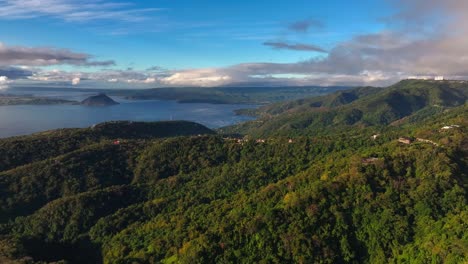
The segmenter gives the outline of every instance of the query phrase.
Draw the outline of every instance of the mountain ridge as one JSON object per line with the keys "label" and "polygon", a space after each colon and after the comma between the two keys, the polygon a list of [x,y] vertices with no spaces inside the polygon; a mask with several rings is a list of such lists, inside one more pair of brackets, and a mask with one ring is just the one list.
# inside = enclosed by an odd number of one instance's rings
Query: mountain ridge
{"label": "mountain ridge", "polygon": [[468,96],[468,83],[440,81],[405,80],[386,88],[378,88],[366,87],[343,91],[320,97],[306,99],[267,106],[253,113],[261,118],[260,119],[229,127],[220,129],[220,133],[233,133],[255,135],[262,135],[285,134],[292,131],[308,133],[320,132],[327,128],[336,127],[344,129],[350,126],[377,126],[386,125],[410,116],[424,109],[435,108],[445,109],[462,105],[466,103]]}

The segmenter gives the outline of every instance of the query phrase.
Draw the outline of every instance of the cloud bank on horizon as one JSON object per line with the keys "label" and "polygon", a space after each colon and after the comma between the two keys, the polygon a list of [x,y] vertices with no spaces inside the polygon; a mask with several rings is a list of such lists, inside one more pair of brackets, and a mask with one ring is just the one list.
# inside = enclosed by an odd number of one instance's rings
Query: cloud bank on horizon
{"label": "cloud bank on horizon", "polygon": [[[375,22],[385,24],[384,28],[376,32],[354,34],[347,39],[341,40],[330,48],[323,48],[319,45],[307,42],[300,42],[301,36],[313,30],[328,30],[325,23],[315,19],[298,20],[282,27],[295,36],[293,41],[289,40],[288,35],[260,42],[266,49],[272,49],[276,52],[302,52],[306,57],[313,52],[317,54],[296,62],[248,62],[225,66],[179,69],[167,69],[160,67],[154,67],[138,70],[130,67],[120,67],[117,60],[97,60],[93,55],[64,48],[15,46],[0,43],[0,89],[12,83],[23,81],[36,82],[65,82],[76,86],[88,81],[105,84],[124,83],[131,86],[136,84],[150,87],[165,86],[200,86],[205,87],[245,83],[258,84],[262,83],[288,85],[385,85],[410,76],[431,76],[442,75],[456,79],[468,79],[468,2],[456,0],[396,0],[390,2],[396,10],[393,14]],[[0,18],[17,19],[35,19],[42,16],[51,16],[67,21],[78,20],[82,21],[99,19],[110,20],[141,21],[148,16],[148,12],[158,10],[158,8],[137,8],[130,3],[102,1],[85,2],[80,10],[77,0],[49,0],[45,1],[25,0],[0,0]],[[129,47],[125,52],[131,53],[133,48]]]}

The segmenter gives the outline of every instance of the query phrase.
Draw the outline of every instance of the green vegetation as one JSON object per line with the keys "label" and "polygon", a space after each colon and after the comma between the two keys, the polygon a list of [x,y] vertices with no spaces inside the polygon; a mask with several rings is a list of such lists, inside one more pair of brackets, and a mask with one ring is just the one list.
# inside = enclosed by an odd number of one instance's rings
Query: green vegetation
{"label": "green vegetation", "polygon": [[63,104],[73,104],[77,102],[67,100],[48,98],[41,97],[27,96],[8,95],[4,95],[0,94],[0,106],[13,105],[42,105]]}
{"label": "green vegetation", "polygon": [[251,110],[249,114],[260,116],[257,120],[222,129],[222,133],[230,133],[247,134],[253,136],[327,134],[331,131],[346,131],[353,127],[385,126],[397,122],[403,122],[405,118],[423,119],[448,108],[462,105],[466,103],[468,96],[468,82],[455,82],[447,81],[441,82],[414,80],[406,80],[384,89],[367,87],[344,91],[321,97],[276,104],[255,110]]}
{"label": "green vegetation", "polygon": [[71,152],[89,145],[95,144],[103,141],[133,139],[147,139],[168,137],[175,136],[186,136],[202,134],[213,134],[214,132],[207,128],[197,123],[182,121],[169,121],[165,122],[155,122],[151,123],[135,122],[110,122],[97,125],[90,128],[78,129],[64,129],[39,133],[31,136],[14,137],[0,140],[0,171],[12,169],[19,166],[51,158]]}
{"label": "green vegetation", "polygon": [[349,90],[340,91],[327,95],[296,100],[285,102],[281,102],[269,105],[256,109],[246,109],[236,111],[240,114],[255,116],[269,116],[276,115],[287,112],[295,112],[308,111],[315,108],[328,108],[341,106],[352,102],[362,97],[378,93],[382,89],[371,87],[363,87],[361,88],[356,88]]}
{"label": "green vegetation", "polygon": [[[382,90],[367,88],[297,103],[299,115],[316,110],[306,110],[310,102],[321,102],[328,109],[351,109],[349,113],[355,123],[340,119],[338,127],[324,125],[319,129],[305,128],[303,133],[296,127],[255,141],[250,135],[243,139],[222,136],[193,123],[110,123],[96,126],[92,129],[61,130],[24,137],[0,140],[0,153],[10,151],[1,158],[0,189],[0,263],[298,263],[463,263],[468,261],[468,117],[468,105],[459,98],[467,91],[453,87],[429,92],[425,87],[417,88],[409,93],[405,84]],[[413,112],[397,122],[390,121],[362,124],[362,119],[371,117],[365,110],[375,102],[392,104],[394,94],[400,94],[399,110]],[[416,139],[410,144],[398,143],[400,136]],[[271,114],[270,122],[283,117],[284,113]],[[421,98],[429,98],[427,103],[415,104]],[[358,102],[362,103],[351,108],[345,108]]]}

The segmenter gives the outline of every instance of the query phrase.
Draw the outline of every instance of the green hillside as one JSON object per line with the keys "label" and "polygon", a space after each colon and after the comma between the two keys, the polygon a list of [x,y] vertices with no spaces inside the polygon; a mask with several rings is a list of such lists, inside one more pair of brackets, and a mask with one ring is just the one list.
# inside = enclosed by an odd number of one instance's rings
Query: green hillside
{"label": "green hillside", "polygon": [[[202,126],[187,122],[153,123],[109,123],[86,129],[53,131],[30,136],[0,140],[3,166],[0,171],[0,263],[466,263],[468,259],[468,107],[465,102],[467,91],[463,84],[426,83],[410,81],[387,88],[363,88],[318,98],[291,103],[275,113],[263,114],[265,124],[254,129],[278,128],[261,140],[248,139],[255,133],[243,139],[217,135]],[[300,128],[297,121],[303,115],[313,117],[312,122]],[[384,115],[383,109],[393,109],[394,119],[372,119]],[[261,111],[271,111],[285,105],[276,105]],[[254,131],[250,124],[242,126],[248,131]],[[356,116],[353,122],[341,117]],[[325,117],[331,118],[331,123],[319,124],[326,121]],[[408,144],[398,142],[403,137]]]}
{"label": "green hillside", "polygon": [[446,81],[442,82],[415,80],[406,80],[384,89],[367,87],[339,92],[321,97],[306,99],[267,106],[251,114],[258,115],[260,119],[219,130],[225,133],[237,133],[257,136],[320,133],[328,133],[332,130],[344,131],[357,126],[363,127],[388,125],[396,121],[416,115],[420,118],[429,117],[434,113],[441,112],[448,108],[462,105],[466,103],[468,96],[468,82],[456,82]]}
{"label": "green hillside", "polygon": [[0,139],[0,171],[10,169],[33,162],[42,160],[64,154],[78,149],[85,146],[95,144],[104,140],[135,139],[144,139],[159,138],[175,136],[186,136],[202,134],[213,134],[214,132],[207,128],[197,123],[182,121],[151,122],[150,123],[138,122],[110,122],[96,125],[90,128],[78,129],[63,129],[44,132],[30,136],[16,137],[5,139]]}
{"label": "green hillside", "polygon": [[352,102],[362,97],[379,92],[382,89],[371,87],[361,87],[353,89],[335,92],[328,95],[314,97],[285,102],[282,102],[269,105],[256,109],[237,110],[239,114],[244,114],[254,116],[269,116],[276,115],[288,112],[289,113],[305,111],[318,108],[327,108],[341,106]]}

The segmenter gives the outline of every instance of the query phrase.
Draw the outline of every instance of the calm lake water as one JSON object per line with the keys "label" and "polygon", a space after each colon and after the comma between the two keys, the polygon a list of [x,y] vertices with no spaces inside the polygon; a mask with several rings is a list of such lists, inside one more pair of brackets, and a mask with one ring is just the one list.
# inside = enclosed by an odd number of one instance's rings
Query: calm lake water
{"label": "calm lake water", "polygon": [[[126,100],[122,98],[114,97],[112,98],[122,104],[106,107],[89,107],[78,105],[40,105],[0,106],[0,138],[29,134],[42,131],[60,128],[67,128],[88,127],[98,123],[121,120],[142,121],[183,120],[198,122],[211,128],[217,128],[253,119],[245,116],[238,116],[234,114],[233,110],[244,108],[255,108],[255,105],[209,104],[182,104],[172,101],[161,101],[157,100],[143,101],[136,101]],[[57,98],[80,100],[85,98],[91,94],[81,94],[34,94],[36,95],[47,96]]]}

